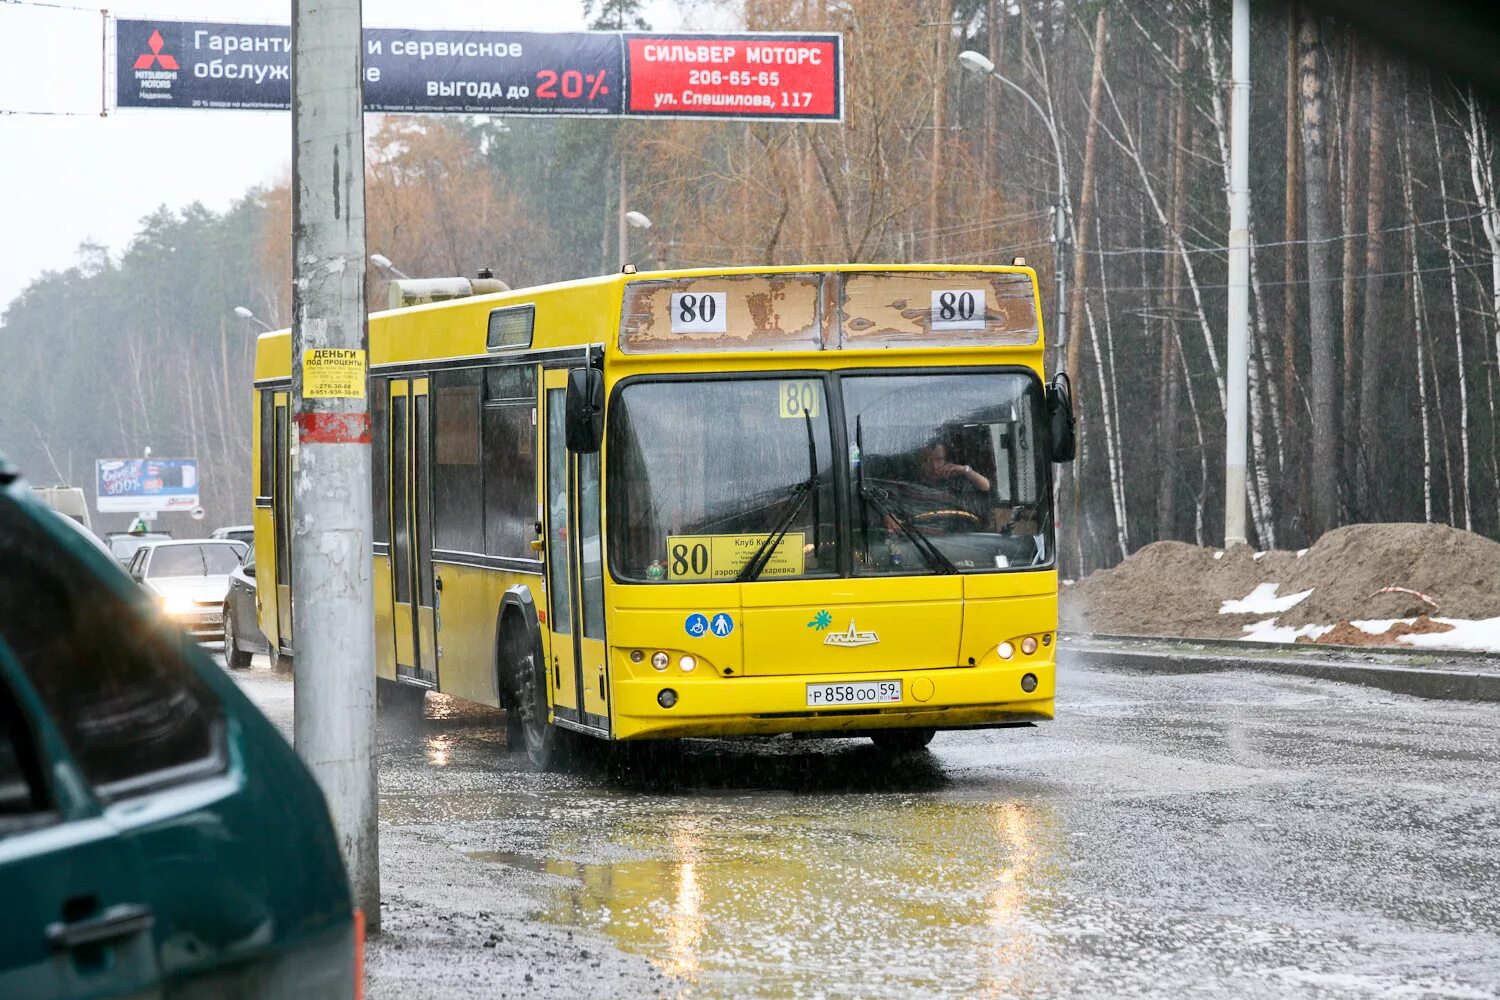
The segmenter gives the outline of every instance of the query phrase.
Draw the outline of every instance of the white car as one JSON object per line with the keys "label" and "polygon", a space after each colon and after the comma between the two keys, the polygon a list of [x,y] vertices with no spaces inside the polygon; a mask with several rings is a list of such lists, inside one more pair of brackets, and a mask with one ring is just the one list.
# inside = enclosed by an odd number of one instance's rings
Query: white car
{"label": "white car", "polygon": [[229,584],[229,575],[240,563],[244,548],[242,543],[225,540],[182,540],[147,543],[135,553],[127,569],[130,576],[158,601],[163,613],[191,635],[201,640],[221,640],[223,636],[223,608]]}

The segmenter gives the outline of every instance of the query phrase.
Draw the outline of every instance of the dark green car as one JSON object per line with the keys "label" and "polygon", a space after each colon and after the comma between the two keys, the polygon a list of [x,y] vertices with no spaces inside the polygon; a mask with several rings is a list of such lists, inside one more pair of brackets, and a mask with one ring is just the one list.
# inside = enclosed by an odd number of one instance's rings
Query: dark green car
{"label": "dark green car", "polygon": [[322,791],[286,742],[208,655],[169,625],[121,569],[69,525],[32,500],[16,475],[0,460],[0,998],[179,997],[354,997],[357,946],[351,897]]}

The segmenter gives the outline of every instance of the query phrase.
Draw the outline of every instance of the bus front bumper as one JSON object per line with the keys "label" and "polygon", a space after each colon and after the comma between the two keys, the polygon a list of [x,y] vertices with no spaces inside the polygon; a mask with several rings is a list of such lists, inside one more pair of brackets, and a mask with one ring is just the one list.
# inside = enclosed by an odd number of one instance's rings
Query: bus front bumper
{"label": "bus front bumper", "polygon": [[[1054,715],[1055,662],[1037,657],[1015,664],[856,674],[722,677],[712,673],[697,677],[674,672],[617,681],[613,713],[615,739],[740,736],[791,733],[858,734],[878,729],[953,728],[1050,720]],[[861,683],[900,680],[901,703],[823,709],[808,707],[808,685]],[[662,707],[658,697],[668,688],[677,696],[671,708]],[[1035,689],[1025,692],[1022,680],[1028,675],[1036,677]]]}

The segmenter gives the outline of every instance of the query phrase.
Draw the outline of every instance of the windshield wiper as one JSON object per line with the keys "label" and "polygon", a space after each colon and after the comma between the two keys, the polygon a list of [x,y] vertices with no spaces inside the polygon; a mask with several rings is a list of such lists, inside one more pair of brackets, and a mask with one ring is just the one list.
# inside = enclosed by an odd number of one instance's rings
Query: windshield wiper
{"label": "windshield wiper", "polygon": [[884,516],[891,520],[913,545],[932,569],[939,574],[954,574],[958,572],[957,567],[924,535],[914,529],[891,498],[889,491],[881,488],[868,488],[861,482],[858,488],[861,498],[873,505]]}
{"label": "windshield wiper", "polygon": [[807,479],[791,487],[793,502],[780,517],[736,578],[736,582],[749,582],[755,580],[765,568],[789,528],[811,495],[813,505],[813,515],[814,553],[818,549],[819,514],[818,495],[820,491],[815,440],[811,424],[810,411],[804,406],[803,411],[807,435],[809,466],[809,475]]}

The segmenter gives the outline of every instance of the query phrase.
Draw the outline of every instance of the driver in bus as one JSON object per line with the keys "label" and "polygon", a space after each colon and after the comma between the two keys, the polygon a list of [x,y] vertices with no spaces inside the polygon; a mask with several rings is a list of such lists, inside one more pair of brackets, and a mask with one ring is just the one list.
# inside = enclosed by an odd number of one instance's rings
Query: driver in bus
{"label": "driver in bus", "polygon": [[[915,528],[929,533],[934,529],[946,532],[958,527],[973,530],[983,524],[989,505],[985,502],[991,489],[991,480],[968,465],[949,461],[946,443],[933,439],[919,450],[915,477],[906,491],[903,505],[912,513],[910,520]],[[884,525],[888,531],[896,532],[900,527],[887,515]]]}
{"label": "driver in bus", "polygon": [[989,494],[992,485],[989,479],[968,465],[959,465],[948,460],[946,446],[940,441],[933,441],[921,450],[918,475],[920,483],[937,488],[953,490],[955,486],[962,492],[967,492],[964,483],[980,494]]}

